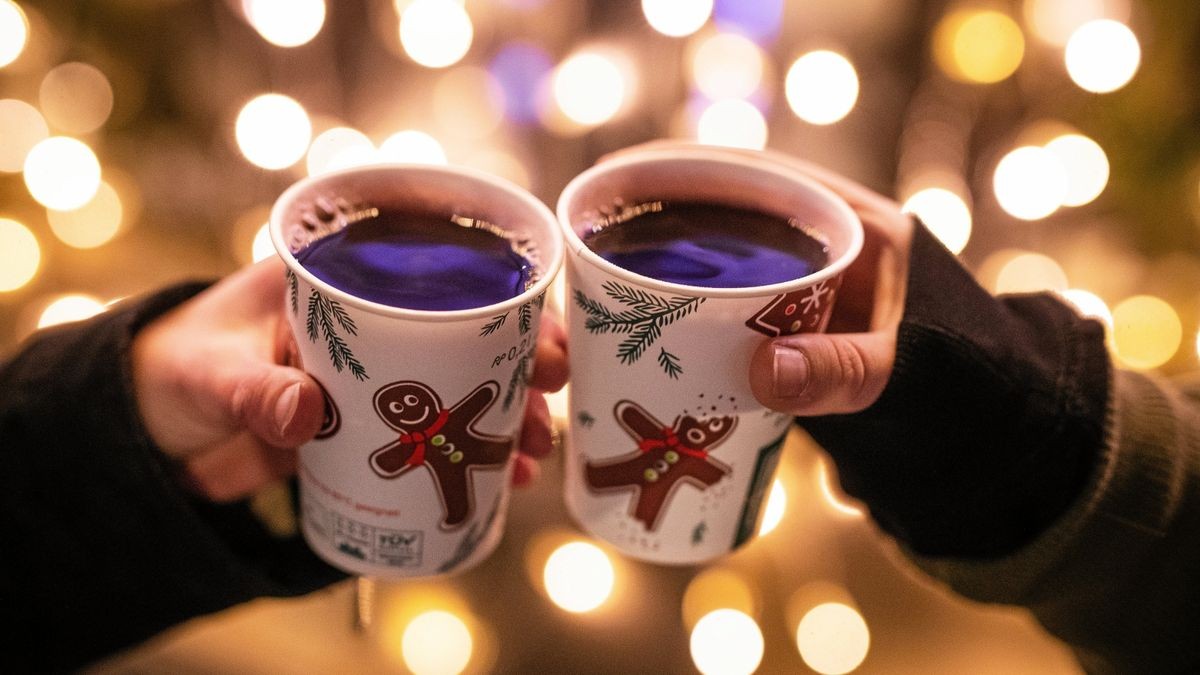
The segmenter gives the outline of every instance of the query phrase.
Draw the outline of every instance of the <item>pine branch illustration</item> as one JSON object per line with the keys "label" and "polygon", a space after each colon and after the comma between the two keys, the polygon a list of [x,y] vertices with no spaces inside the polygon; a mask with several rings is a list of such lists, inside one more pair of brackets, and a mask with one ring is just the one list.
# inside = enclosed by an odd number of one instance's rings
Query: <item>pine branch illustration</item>
{"label": "pine branch illustration", "polygon": [[339,324],[350,334],[356,336],[357,334],[357,328],[355,323],[350,315],[341,305],[337,300],[327,300],[330,311]]}
{"label": "pine branch illustration", "polygon": [[318,316],[320,300],[319,292],[314,289],[309,298],[307,306],[306,326],[307,334],[311,342],[315,342],[318,338]]}
{"label": "pine branch illustration", "polygon": [[546,296],[546,292],[542,292],[533,301],[538,309],[542,309],[544,306]]}
{"label": "pine branch illustration", "polygon": [[611,312],[598,302],[590,298],[580,290],[576,290],[574,297],[576,304],[589,315],[604,320],[612,320],[613,316]]}
{"label": "pine branch illustration", "polygon": [[532,326],[532,301],[523,304],[519,307],[518,314],[518,325],[520,334],[524,335],[528,333]]}
{"label": "pine branch illustration", "polygon": [[671,353],[666,351],[665,348],[660,348],[660,353],[658,357],[658,362],[666,374],[673,379],[678,379],[679,375],[684,371],[679,363],[678,357]]}
{"label": "pine branch illustration", "polygon": [[698,309],[700,304],[704,302],[707,298],[677,298],[673,300],[671,309],[668,313],[662,316],[662,325],[664,326],[684,317]]}
{"label": "pine branch illustration", "polygon": [[623,304],[645,312],[656,313],[669,309],[669,303],[661,298],[640,289],[629,287],[614,281],[608,281],[601,286],[609,297]]}
{"label": "pine branch illustration", "polygon": [[502,410],[507,411],[515,401],[518,390],[523,390],[527,383],[528,355],[523,355],[518,361],[510,378],[506,391],[505,397],[502,403]]}
{"label": "pine branch illustration", "polygon": [[507,312],[503,314],[493,317],[488,323],[484,325],[480,332],[480,336],[486,336],[491,334],[504,325],[509,313]]}
{"label": "pine branch illustration", "polygon": [[637,361],[645,351],[662,334],[657,321],[649,321],[639,325],[631,331],[629,336],[618,345],[617,355],[623,364],[629,365]]}
{"label": "pine branch illustration", "polygon": [[287,269],[285,272],[289,288],[290,304],[293,314],[298,316],[298,281],[296,275],[291,269]]}

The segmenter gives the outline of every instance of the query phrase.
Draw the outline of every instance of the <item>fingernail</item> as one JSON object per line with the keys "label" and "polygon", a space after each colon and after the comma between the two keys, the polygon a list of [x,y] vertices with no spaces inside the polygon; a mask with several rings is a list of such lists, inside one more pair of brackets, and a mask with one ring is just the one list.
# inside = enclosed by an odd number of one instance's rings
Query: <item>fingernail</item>
{"label": "fingernail", "polygon": [[801,351],[778,345],[774,349],[773,372],[773,394],[779,398],[794,398],[802,395],[808,386],[810,365],[805,354]]}
{"label": "fingernail", "polygon": [[280,434],[284,434],[294,417],[298,407],[301,383],[297,382],[287,388],[280,396],[277,401],[274,412],[275,416],[275,421]]}

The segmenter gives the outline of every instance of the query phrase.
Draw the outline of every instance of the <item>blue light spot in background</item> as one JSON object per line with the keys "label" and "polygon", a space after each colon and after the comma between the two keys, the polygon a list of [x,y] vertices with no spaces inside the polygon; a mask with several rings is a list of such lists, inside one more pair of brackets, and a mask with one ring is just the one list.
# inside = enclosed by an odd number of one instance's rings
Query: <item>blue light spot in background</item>
{"label": "blue light spot in background", "polygon": [[523,42],[510,42],[497,52],[488,65],[488,70],[500,84],[504,93],[504,106],[506,117],[515,123],[534,123],[538,120],[537,95],[540,82],[553,69],[553,63],[546,51],[532,44]]}
{"label": "blue light spot in background", "polygon": [[784,0],[715,0],[713,13],[714,21],[720,29],[740,33],[760,43],[769,43],[777,37],[781,28]]}

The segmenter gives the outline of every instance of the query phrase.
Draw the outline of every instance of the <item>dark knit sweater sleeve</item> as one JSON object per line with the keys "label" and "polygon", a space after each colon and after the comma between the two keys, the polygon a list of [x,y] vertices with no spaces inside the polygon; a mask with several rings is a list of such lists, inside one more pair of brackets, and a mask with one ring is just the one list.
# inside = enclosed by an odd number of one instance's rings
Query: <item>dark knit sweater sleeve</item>
{"label": "dark knit sweater sleeve", "polygon": [[880,527],[920,554],[986,558],[1007,555],[1040,533],[1079,495],[1095,465],[1102,442],[1110,369],[1101,324],[1081,317],[1051,295],[1026,295],[995,298],[986,292],[936,239],[918,225],[914,236],[906,301],[899,332],[894,372],[878,401],[861,413],[799,419],[799,423],[832,455],[846,491],[866,503]]}
{"label": "dark knit sweater sleeve", "polygon": [[0,551],[0,615],[6,636],[0,654],[0,672],[68,670],[140,641],[173,624],[260,596],[299,594],[330,583],[341,575],[316,560],[298,539],[273,539],[244,504],[215,506],[191,497],[173,477],[172,468],[148,437],[139,420],[131,380],[129,346],[138,328],[204,289],[203,284],[187,284],[117,307],[91,320],[42,331],[0,369],[0,530],[6,539]]}

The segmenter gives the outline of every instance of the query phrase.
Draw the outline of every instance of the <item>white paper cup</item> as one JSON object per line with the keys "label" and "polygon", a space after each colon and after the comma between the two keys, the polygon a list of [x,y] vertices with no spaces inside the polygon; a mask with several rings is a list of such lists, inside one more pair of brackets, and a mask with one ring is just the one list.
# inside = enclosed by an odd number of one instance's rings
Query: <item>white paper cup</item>
{"label": "white paper cup", "polygon": [[[346,170],[300,181],[281,195],[271,213],[270,234],[287,267],[289,287],[284,312],[293,331],[302,365],[326,390],[326,423],[315,440],[299,448],[299,476],[302,532],[311,548],[326,561],[349,572],[379,577],[427,576],[465,570],[485,558],[494,548],[503,531],[514,448],[519,431],[545,291],[561,263],[564,248],[553,215],[540,201],[506,181],[469,169],[415,165],[382,165]],[[533,242],[533,262],[541,277],[526,291],[502,303],[459,311],[422,311],[398,308],[364,300],[321,281],[297,262],[295,255],[307,242],[353,222],[371,208],[454,214],[491,222],[512,236]]]}
{"label": "white paper cup", "polygon": [[[757,532],[758,517],[776,468],[789,417],[763,408],[751,394],[747,375],[752,352],[768,336],[825,330],[844,269],[856,258],[863,241],[861,222],[845,202],[800,172],[763,157],[693,148],[645,151],[605,161],[576,177],[564,190],[556,207],[567,245],[568,298],[567,325],[571,373],[570,418],[566,458],[565,499],[570,512],[584,528],[633,557],[660,563],[689,564],[707,561],[737,548]],[[588,249],[581,238],[595,220],[597,210],[610,208],[619,200],[628,206],[661,200],[708,201],[795,218],[828,245],[829,263],[813,274],[791,281],[749,288],[709,288],[665,282],[624,270]]]}

